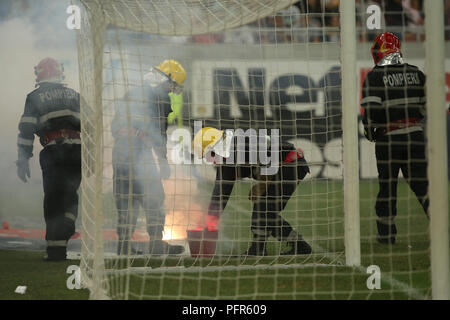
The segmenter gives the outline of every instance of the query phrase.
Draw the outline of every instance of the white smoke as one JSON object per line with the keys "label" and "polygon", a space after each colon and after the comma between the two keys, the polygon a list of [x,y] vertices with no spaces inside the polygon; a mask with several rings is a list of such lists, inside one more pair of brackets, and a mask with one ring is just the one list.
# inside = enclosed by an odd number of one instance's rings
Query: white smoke
{"label": "white smoke", "polygon": [[43,217],[42,200],[43,196],[42,175],[39,163],[39,153],[42,148],[36,138],[34,147],[33,156],[30,162],[31,178],[26,184],[20,181],[16,175],[17,145],[18,123],[23,112],[27,94],[35,89],[35,81],[34,68],[41,59],[50,56],[60,60],[64,65],[67,84],[77,90],[78,86],[77,59],[75,36],[72,31],[65,29],[65,20],[67,16],[65,9],[70,1],[40,0],[35,0],[22,7],[13,6],[7,20],[0,21],[0,41],[1,45],[0,56],[0,100],[1,106],[0,129],[0,149],[2,153],[0,160],[0,174],[2,178],[0,184],[0,224],[4,220],[9,220],[12,227],[17,227],[14,221],[21,224],[34,219],[43,223]]}

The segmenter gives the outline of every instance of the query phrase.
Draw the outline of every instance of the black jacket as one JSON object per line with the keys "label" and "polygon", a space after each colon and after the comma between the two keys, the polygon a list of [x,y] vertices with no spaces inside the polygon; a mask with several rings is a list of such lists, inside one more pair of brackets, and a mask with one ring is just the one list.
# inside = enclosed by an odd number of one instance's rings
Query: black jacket
{"label": "black jacket", "polygon": [[43,133],[46,131],[51,131],[63,129],[76,131],[80,131],[80,96],[76,91],[58,83],[42,83],[38,88],[30,93],[27,97],[23,114],[19,123],[18,148],[19,159],[30,159],[33,155],[34,134],[40,137],[41,144],[43,144]]}
{"label": "black jacket", "polygon": [[[245,145],[245,164],[229,164],[225,163],[217,166],[216,178],[211,201],[207,212],[211,215],[219,216],[223,211],[231,195],[235,182],[240,179],[247,178],[263,181],[297,183],[304,178],[309,171],[307,163],[302,153],[300,153],[299,158],[295,161],[286,164],[285,160],[288,154],[296,150],[295,146],[288,142],[280,142],[279,151],[279,166],[277,172],[273,175],[269,175],[265,176],[261,174],[261,168],[269,166],[261,164],[258,158],[256,163],[250,161],[249,152],[249,144],[247,139]],[[234,160],[238,160],[236,143],[233,144]],[[270,157],[270,151],[267,155]],[[271,151],[269,146],[268,150]]]}
{"label": "black jacket", "polygon": [[[168,123],[167,118],[171,110],[170,100],[167,92],[160,90],[154,90],[149,86],[132,88],[122,99],[118,100],[115,106],[115,114],[111,128],[112,134],[115,140],[113,152],[113,161],[116,163],[128,163],[131,155],[134,163],[141,163],[153,158],[152,149],[154,150],[158,158],[166,161],[167,146],[167,133]],[[128,134],[131,133],[131,143],[132,155],[130,152],[129,139]],[[141,157],[146,157],[149,159],[145,160]]]}
{"label": "black jacket", "polygon": [[407,119],[423,119],[425,114],[425,75],[415,66],[407,64],[399,65],[376,66],[367,75],[363,84],[361,106],[364,108],[363,121],[366,136],[369,140],[374,141],[383,136],[392,124]]}

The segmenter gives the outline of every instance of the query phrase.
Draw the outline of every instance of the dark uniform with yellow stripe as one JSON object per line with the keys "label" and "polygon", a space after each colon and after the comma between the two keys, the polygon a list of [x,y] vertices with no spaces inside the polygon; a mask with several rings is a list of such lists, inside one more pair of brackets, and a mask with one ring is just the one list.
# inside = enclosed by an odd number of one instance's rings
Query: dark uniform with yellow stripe
{"label": "dark uniform with yellow stripe", "polygon": [[377,216],[378,241],[384,243],[395,243],[395,237],[397,230],[394,222],[397,212],[396,204],[398,175],[401,170],[411,189],[415,193],[426,213],[429,205],[427,194],[428,187],[427,172],[427,163],[425,153],[425,142],[423,128],[423,121],[425,113],[425,75],[415,66],[403,63],[380,66],[375,66],[367,76],[363,85],[361,105],[364,109],[363,120],[365,135],[370,141],[375,141],[376,154],[379,182],[379,191],[375,207]]}
{"label": "dark uniform with yellow stripe", "polygon": [[149,86],[132,88],[118,103],[112,125],[112,134],[115,140],[113,151],[114,185],[114,193],[118,215],[118,222],[117,231],[119,239],[118,254],[128,254],[131,239],[135,229],[141,207],[145,213],[148,233],[152,241],[156,239],[162,240],[165,222],[165,211],[164,207],[165,195],[161,178],[167,179],[170,174],[170,168],[166,157],[167,149],[166,145],[167,117],[170,111],[170,102],[167,93],[160,90],[153,89]]}
{"label": "dark uniform with yellow stripe", "polygon": [[18,159],[17,163],[19,177],[26,182],[25,174],[29,176],[28,160],[33,156],[34,135],[38,136],[44,149],[40,152],[40,164],[43,175],[44,199],[44,214],[46,225],[46,235],[48,260],[66,260],[66,249],[68,241],[75,231],[75,223],[78,212],[78,196],[77,191],[81,181],[81,151],[80,128],[80,98],[78,93],[60,83],[42,82],[39,87],[27,96],[24,112],[19,123],[18,148]]}
{"label": "dark uniform with yellow stripe", "polygon": [[[281,254],[311,254],[311,248],[303,239],[280,214],[295,191],[299,183],[309,172],[309,167],[301,150],[296,150],[293,144],[286,142],[281,142],[278,149],[279,161],[279,166],[274,174],[262,175],[262,168],[267,167],[259,162],[253,163],[249,154],[250,146],[246,140],[243,160],[244,164],[230,164],[224,163],[217,166],[217,173],[211,201],[208,212],[209,215],[219,217],[225,208],[231,194],[236,181],[245,178],[251,178],[257,182],[250,191],[249,197],[253,204],[253,211],[251,221],[251,230],[253,234],[253,242],[246,255],[266,255],[266,239],[272,236],[279,241],[286,241],[291,245],[291,249]],[[237,148],[234,147],[234,159],[239,159]],[[233,146],[240,145],[234,141]],[[270,147],[268,151],[270,158]]]}

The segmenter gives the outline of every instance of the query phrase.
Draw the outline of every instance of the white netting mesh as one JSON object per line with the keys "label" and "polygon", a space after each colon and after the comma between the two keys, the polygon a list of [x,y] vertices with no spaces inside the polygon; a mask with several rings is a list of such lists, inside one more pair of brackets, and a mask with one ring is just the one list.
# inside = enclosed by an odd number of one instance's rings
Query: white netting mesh
{"label": "white netting mesh", "polygon": [[[361,243],[362,268],[345,267],[343,181],[340,39],[338,1],[328,1],[326,5],[313,5],[308,1],[292,5],[295,1],[99,1],[81,0],[84,21],[79,37],[81,92],[85,102],[82,112],[83,130],[83,247],[82,264],[85,278],[92,289],[104,288],[109,297],[123,299],[168,299],[361,298],[379,297],[367,285],[366,266],[379,265],[384,275],[380,298],[427,298],[429,283],[428,235],[425,218],[414,197],[401,182],[399,194],[399,223],[401,244],[395,247],[377,245],[374,207],[378,185],[373,146],[360,133]],[[292,195],[281,216],[313,247],[313,254],[280,256],[287,246],[273,237],[267,240],[268,257],[241,257],[252,242],[253,206],[247,197],[253,184],[248,180],[237,182],[219,222],[219,233],[214,256],[200,257],[193,254],[186,230],[203,228],[215,180],[215,170],[211,165],[195,163],[188,152],[194,135],[200,128],[209,126],[224,129],[242,130],[279,129],[281,139],[292,143],[303,150],[312,170]],[[187,76],[183,89],[184,104],[178,122],[169,125],[167,132],[167,156],[171,173],[169,177],[159,178],[153,173],[162,171],[157,154],[160,149],[134,145],[133,139],[142,137],[139,132],[165,120],[166,114],[148,114],[147,107],[156,103],[149,94],[146,74],[165,59],[175,59],[185,67]],[[186,248],[182,255],[149,255],[149,227],[158,225],[151,213],[155,208],[144,202],[158,197],[165,216],[164,241]],[[373,64],[369,55],[370,42],[363,42],[358,63],[359,81]],[[405,52],[422,67],[424,53],[419,43],[405,45]],[[121,245],[118,227],[119,223],[134,231],[133,240]],[[136,219],[136,223],[119,219],[122,212]],[[145,149],[145,158],[135,159],[136,149]],[[117,256],[120,245],[133,251]],[[359,32],[362,42],[372,33]],[[362,14],[357,17],[361,28],[366,15]],[[126,133],[120,145],[117,132]],[[127,160],[118,160],[117,152],[124,154]],[[155,191],[155,185],[162,185],[163,190]],[[122,164],[122,171],[115,170]]]}
{"label": "white netting mesh", "polygon": [[177,1],[164,0],[152,1],[92,0],[86,0],[82,3],[89,9],[98,6],[104,16],[106,23],[111,23],[118,27],[151,34],[168,35],[189,35],[216,32],[241,26],[274,13],[292,4],[291,0],[262,0],[255,1],[251,0],[241,1],[234,0],[224,1],[212,1],[208,0],[202,1],[193,0]]}

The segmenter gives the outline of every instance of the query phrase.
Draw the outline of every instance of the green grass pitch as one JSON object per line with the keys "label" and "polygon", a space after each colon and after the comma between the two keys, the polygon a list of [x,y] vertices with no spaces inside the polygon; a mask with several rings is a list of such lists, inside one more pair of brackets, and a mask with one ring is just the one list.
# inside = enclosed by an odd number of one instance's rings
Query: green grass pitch
{"label": "green grass pitch", "polygon": [[[262,299],[431,299],[428,221],[417,200],[404,181],[399,183],[398,196],[398,216],[396,221],[399,232],[397,242],[394,246],[381,245],[375,242],[376,231],[374,205],[378,187],[376,181],[361,181],[360,197],[361,227],[361,248],[362,266],[357,268],[345,267],[343,220],[343,200],[342,181],[329,181],[303,182],[282,215],[303,234],[306,239],[310,240],[317,253],[310,257],[267,257],[260,260],[229,257],[245,250],[250,239],[249,228],[251,205],[247,198],[249,184],[244,183],[237,185],[221,221],[221,232],[219,240],[227,240],[219,243],[217,250],[222,256],[212,259],[202,259],[180,258],[140,260],[133,261],[132,267],[151,267],[155,270],[161,267],[179,266],[194,267],[202,266],[207,268],[191,272],[154,273],[130,275],[129,299]],[[65,287],[68,276],[66,272],[68,266],[78,262],[46,263],[41,261],[42,253],[26,252],[0,251],[0,299],[88,299],[88,290],[70,290]],[[379,266],[381,273],[381,289],[368,289],[366,283],[369,276],[365,269],[371,265]],[[126,277],[113,274],[109,276],[109,285],[112,295],[118,298],[123,291]],[[297,264],[299,268],[258,268],[254,265],[282,265]],[[231,266],[244,263],[247,267],[236,270],[224,268],[215,271],[214,266]],[[14,290],[19,285],[27,285],[28,289],[25,295],[15,294]],[[269,247],[269,253],[275,253],[280,249],[275,241]],[[105,262],[107,267],[118,267],[118,260]]]}

